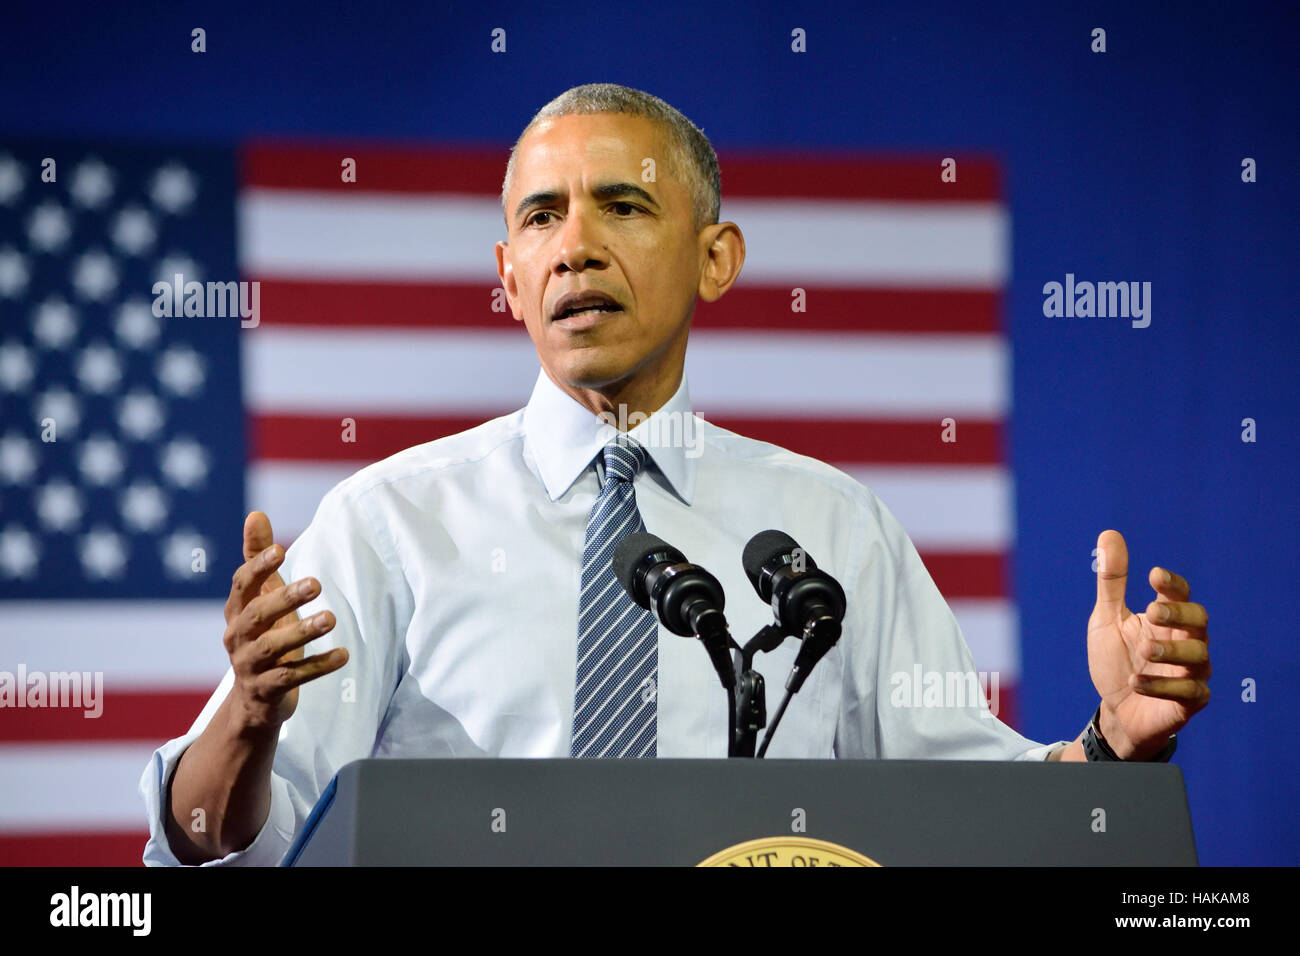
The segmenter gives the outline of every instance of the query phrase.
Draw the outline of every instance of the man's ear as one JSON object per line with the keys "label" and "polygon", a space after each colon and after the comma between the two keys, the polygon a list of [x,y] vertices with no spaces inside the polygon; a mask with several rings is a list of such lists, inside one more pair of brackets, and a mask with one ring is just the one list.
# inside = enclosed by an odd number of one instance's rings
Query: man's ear
{"label": "man's ear", "polygon": [[502,240],[496,243],[494,249],[497,262],[497,271],[509,303],[513,318],[517,321],[522,321],[522,316],[517,306],[518,291],[513,271],[513,264],[510,258],[508,241]]}
{"label": "man's ear", "polygon": [[722,297],[734,283],[740,274],[745,258],[745,241],[739,226],[732,222],[724,222],[707,228],[701,235],[702,253],[705,261],[697,289],[700,298],[707,302],[712,302]]}

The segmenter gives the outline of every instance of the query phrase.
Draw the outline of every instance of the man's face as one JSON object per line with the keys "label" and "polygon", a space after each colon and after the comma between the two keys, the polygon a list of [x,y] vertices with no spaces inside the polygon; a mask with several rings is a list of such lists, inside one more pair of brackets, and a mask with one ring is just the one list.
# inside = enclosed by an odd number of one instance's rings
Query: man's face
{"label": "man's face", "polygon": [[[690,319],[707,256],[708,236],[694,232],[690,194],[667,159],[665,139],[654,122],[639,116],[607,113],[558,117],[541,123],[518,145],[514,178],[506,202],[509,240],[496,245],[498,268],[515,319],[524,321],[544,367],[558,383],[584,389],[617,389],[633,379],[678,374],[683,359]],[[642,180],[647,158],[654,160],[655,182]],[[573,293],[590,293],[590,301],[564,299]],[[598,310],[574,311],[591,304]]]}

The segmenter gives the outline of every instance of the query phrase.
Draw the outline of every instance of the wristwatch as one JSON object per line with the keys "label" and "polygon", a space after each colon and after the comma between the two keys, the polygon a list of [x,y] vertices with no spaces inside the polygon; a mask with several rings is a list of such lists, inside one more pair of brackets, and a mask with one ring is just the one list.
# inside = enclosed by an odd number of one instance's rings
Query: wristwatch
{"label": "wristwatch", "polygon": [[[1102,736],[1100,726],[1100,705],[1083,733],[1081,742],[1087,760],[1092,762],[1107,761],[1121,761]],[[1149,758],[1146,762],[1169,762],[1176,749],[1177,739],[1176,735],[1171,735],[1165,747],[1157,754]]]}

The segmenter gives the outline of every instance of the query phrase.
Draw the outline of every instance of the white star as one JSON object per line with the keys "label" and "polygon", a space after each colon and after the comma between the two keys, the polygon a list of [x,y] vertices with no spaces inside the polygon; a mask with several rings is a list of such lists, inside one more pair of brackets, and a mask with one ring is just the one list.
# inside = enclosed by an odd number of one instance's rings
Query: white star
{"label": "white star", "polygon": [[200,550],[204,553],[205,566],[214,559],[206,538],[189,528],[175,531],[161,542],[159,550],[163,565],[169,576],[181,580],[202,580],[199,576],[200,572],[195,571],[193,565],[195,548]]}
{"label": "white star", "polygon": [[37,463],[33,442],[17,433],[7,433],[0,441],[0,478],[7,483],[16,485],[26,483],[36,471]]}
{"label": "white star", "polygon": [[95,343],[83,349],[77,359],[76,374],[83,390],[101,395],[113,389],[121,380],[122,374],[121,363],[115,350],[101,343]]}
{"label": "white star", "polygon": [[33,576],[39,561],[39,551],[36,539],[24,529],[10,524],[0,534],[0,568],[8,578],[20,578]]}
{"label": "white star", "polygon": [[135,482],[123,492],[120,501],[120,510],[125,524],[133,530],[144,532],[154,531],[162,524],[167,514],[167,508],[161,490],[153,483]]}
{"label": "white star", "polygon": [[145,299],[135,297],[122,304],[117,311],[114,328],[117,335],[126,345],[136,349],[143,349],[152,345],[157,339],[160,333],[160,321],[153,314],[151,306]]}
{"label": "white star", "polygon": [[181,282],[200,281],[200,272],[197,262],[183,253],[177,253],[173,252],[164,257],[158,264],[155,275],[155,281],[160,281],[172,284],[177,274],[182,276]]}
{"label": "white star", "polygon": [[126,548],[120,535],[106,528],[97,528],[82,537],[80,544],[80,559],[88,577],[102,579],[118,577],[124,571],[127,560]]}
{"label": "white star", "polygon": [[122,210],[117,216],[111,230],[112,241],[126,254],[138,256],[144,252],[156,241],[157,233],[153,216],[141,207],[133,206]]}
{"label": "white star", "polygon": [[128,438],[143,441],[149,440],[160,430],[164,422],[163,405],[152,393],[136,390],[126,396],[121,402],[118,412],[118,425]]}
{"label": "white star", "polygon": [[52,481],[40,488],[36,495],[36,511],[43,525],[51,531],[65,532],[74,530],[82,517],[84,510],[80,493],[72,484],[61,478]]}
{"label": "white star", "polygon": [[70,237],[72,232],[71,219],[62,205],[52,201],[47,201],[33,211],[28,223],[28,237],[31,245],[44,252],[53,252],[62,248]]}
{"label": "white star", "polygon": [[154,203],[166,212],[174,214],[181,212],[192,203],[196,195],[196,178],[186,167],[173,163],[158,170],[153,179],[150,195]]}
{"label": "white star", "polygon": [[194,395],[202,388],[205,377],[203,361],[197,352],[187,346],[171,346],[160,357],[157,364],[157,375],[162,385],[174,394],[189,397]]}
{"label": "white star", "polygon": [[205,479],[208,469],[208,456],[203,447],[189,437],[171,440],[164,448],[160,456],[160,469],[169,480],[178,486],[185,488],[193,488]]}
{"label": "white star", "polygon": [[27,388],[34,376],[35,366],[29,350],[18,342],[6,342],[0,345],[0,387],[6,391],[17,392]]}
{"label": "white star", "polygon": [[80,205],[94,210],[102,205],[113,192],[113,179],[110,169],[97,159],[93,158],[84,161],[75,169],[69,191],[75,201]]}
{"label": "white star", "polygon": [[122,474],[125,464],[120,446],[110,438],[101,435],[85,440],[78,450],[78,465],[84,480],[89,483],[102,486],[116,481]]}
{"label": "white star", "polygon": [[72,284],[83,297],[96,301],[101,301],[116,288],[118,282],[117,269],[112,257],[100,250],[93,250],[84,254],[78,259],[73,271]]}
{"label": "white star", "polygon": [[14,201],[24,188],[22,167],[10,154],[0,155],[0,204],[9,205]]}
{"label": "white star", "polygon": [[34,404],[36,420],[38,424],[48,418],[55,422],[57,440],[59,432],[75,431],[81,420],[79,403],[72,393],[61,386],[54,386],[37,397]]}
{"label": "white star", "polygon": [[50,349],[61,349],[67,345],[75,338],[77,331],[77,321],[73,308],[60,298],[52,297],[46,299],[37,309],[32,328],[34,337],[41,346]]}
{"label": "white star", "polygon": [[0,250],[0,297],[14,298],[22,294],[26,288],[30,275],[26,260],[16,249],[8,246]]}

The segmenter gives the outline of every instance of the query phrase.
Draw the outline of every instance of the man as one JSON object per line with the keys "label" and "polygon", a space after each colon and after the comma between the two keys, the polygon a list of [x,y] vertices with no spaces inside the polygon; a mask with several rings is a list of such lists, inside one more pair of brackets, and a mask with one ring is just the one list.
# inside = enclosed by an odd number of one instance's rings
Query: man
{"label": "man", "polygon": [[[245,564],[235,573],[226,612],[230,670],[189,733],[157,750],[141,781],[152,825],[146,863],[276,863],[334,772],[351,760],[370,756],[719,757],[726,755],[727,705],[702,647],[661,630],[614,582],[608,559],[616,539],[645,526],[721,578],[733,633],[742,641],[770,619],[770,611],[752,597],[738,560],[747,538],[766,527],[784,529],[845,585],[849,604],[843,637],[792,701],[769,752],[772,757],[912,757],[1008,759],[1167,759],[1169,740],[1208,699],[1206,616],[1181,578],[1155,567],[1148,578],[1158,597],[1141,616],[1123,606],[1128,554],[1118,532],[1101,534],[1098,600],[1087,629],[1090,673],[1102,699],[1093,726],[1073,742],[1035,745],[995,719],[984,701],[940,708],[898,705],[889,678],[920,663],[926,671],[973,674],[972,658],[953,618],[906,535],[872,492],[829,466],[715,427],[693,417],[683,367],[695,298],[716,301],[736,282],[746,255],[740,228],[718,220],[719,179],[715,154],[701,132],[665,102],[623,87],[597,83],[568,91],[539,112],[515,144],[502,192],[508,239],[496,245],[498,271],[515,319],[526,325],[542,368],[525,410],[409,450],[364,469],[332,490],[288,555],[274,545],[268,517],[255,511],[244,525]],[[783,681],[796,651],[792,639],[757,662],[770,683]]]}

